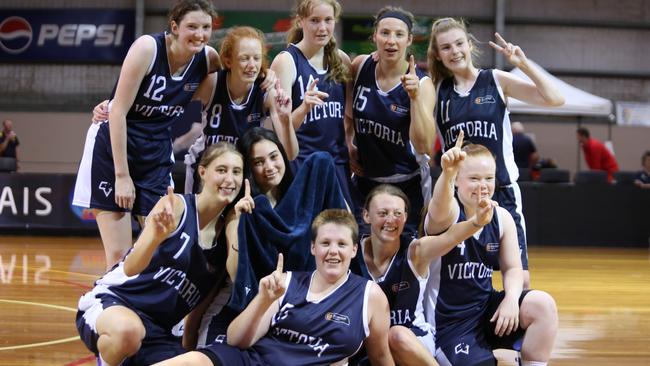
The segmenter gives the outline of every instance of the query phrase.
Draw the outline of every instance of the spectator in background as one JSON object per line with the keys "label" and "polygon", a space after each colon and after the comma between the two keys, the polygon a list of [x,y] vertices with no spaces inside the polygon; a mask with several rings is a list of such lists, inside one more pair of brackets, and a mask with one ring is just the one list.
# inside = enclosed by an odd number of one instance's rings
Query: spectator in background
{"label": "spectator in background", "polygon": [[540,158],[533,140],[525,133],[523,124],[520,122],[512,122],[511,127],[513,138],[512,142],[515,161],[518,168],[533,168]]}
{"label": "spectator in background", "polygon": [[16,159],[16,164],[18,167],[18,152],[19,140],[13,128],[13,122],[6,118],[3,122],[3,129],[0,133],[0,157],[8,157]]}
{"label": "spectator in background", "polygon": [[611,182],[613,177],[613,173],[619,170],[618,165],[614,156],[602,142],[594,138],[591,138],[589,130],[583,127],[577,128],[577,138],[582,147],[583,153],[589,169],[594,170],[602,170],[608,172],[608,181]]}
{"label": "spectator in background", "polygon": [[640,171],[635,179],[634,184],[642,188],[650,189],[650,150],[646,150],[642,157],[642,170]]}

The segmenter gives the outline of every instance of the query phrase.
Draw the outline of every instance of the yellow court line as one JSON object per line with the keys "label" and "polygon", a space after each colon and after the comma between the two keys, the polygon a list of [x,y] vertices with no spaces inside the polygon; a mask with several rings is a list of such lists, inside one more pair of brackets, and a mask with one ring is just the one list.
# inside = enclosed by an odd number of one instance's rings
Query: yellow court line
{"label": "yellow court line", "polygon": [[69,307],[49,304],[32,302],[13,300],[0,299],[0,302],[10,303],[22,305],[26,305],[39,306],[49,308],[51,308],[73,312],[77,312],[77,310],[78,309]]}
{"label": "yellow court line", "polygon": [[[57,340],[13,346],[0,347],[0,351],[39,347],[40,346],[45,346],[75,341],[81,338],[78,336],[71,337]],[[32,302],[13,300],[0,299],[0,302],[22,305],[28,305],[37,306],[62,310],[73,312],[77,312],[77,309],[63,306]]]}
{"label": "yellow court line", "polygon": [[36,343],[21,345],[16,346],[0,347],[0,351],[21,349],[38,347],[42,346],[46,346],[64,343],[75,341],[79,340],[81,338],[79,336],[75,336],[73,337],[51,341]]}
{"label": "yellow court line", "polygon": [[[98,275],[83,273],[68,271],[52,269],[46,269],[48,270],[43,273],[48,272],[52,272],[65,274],[69,274],[73,275],[82,276],[94,279],[100,278],[98,277],[103,275],[101,274]],[[31,271],[39,269],[40,268],[32,269],[32,267],[28,267],[28,270]],[[15,268],[20,269],[24,267],[16,265]]]}

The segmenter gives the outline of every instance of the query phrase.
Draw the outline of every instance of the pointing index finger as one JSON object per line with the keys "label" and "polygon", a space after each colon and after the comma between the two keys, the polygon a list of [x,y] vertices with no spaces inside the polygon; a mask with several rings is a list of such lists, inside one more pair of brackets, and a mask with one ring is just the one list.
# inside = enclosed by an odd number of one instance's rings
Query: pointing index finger
{"label": "pointing index finger", "polygon": [[317,84],[319,80],[318,78],[317,78],[313,80],[309,86],[308,90],[311,91],[315,90]]}
{"label": "pointing index finger", "polygon": [[457,148],[462,149],[463,144],[464,140],[464,132],[465,131],[461,130],[458,135],[457,138],[456,142],[455,147],[459,147]]}
{"label": "pointing index finger", "polygon": [[281,274],[283,271],[283,257],[282,253],[279,253],[278,255],[278,259],[277,264],[276,271],[279,271]]}
{"label": "pointing index finger", "polygon": [[244,193],[245,197],[250,197],[251,193],[250,184],[248,179],[245,179],[244,183],[245,185],[245,191]]}
{"label": "pointing index finger", "polygon": [[411,55],[409,61],[409,74],[416,74],[415,69],[415,64],[414,57],[415,56]]}

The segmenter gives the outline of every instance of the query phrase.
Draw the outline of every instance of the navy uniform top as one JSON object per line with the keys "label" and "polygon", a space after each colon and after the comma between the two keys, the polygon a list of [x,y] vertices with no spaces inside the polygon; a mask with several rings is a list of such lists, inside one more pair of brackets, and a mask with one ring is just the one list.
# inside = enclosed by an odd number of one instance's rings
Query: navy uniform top
{"label": "navy uniform top", "polygon": [[299,146],[299,156],[295,159],[301,162],[313,152],[321,151],[330,152],[336,164],[348,164],[348,153],[345,141],[344,125],[345,85],[341,83],[330,80],[327,74],[328,70],[317,69],[312,65],[299,48],[291,43],[288,48],[284,51],[292,57],[296,73],[296,79],[291,88],[292,106],[293,111],[302,104],[306,90],[311,85],[312,81],[318,78],[317,89],[329,95],[322,106],[314,106],[305,118],[300,127],[295,131]]}
{"label": "navy uniform top", "polygon": [[438,89],[435,113],[439,134],[442,140],[443,151],[453,147],[460,130],[464,131],[466,141],[486,146],[496,157],[496,177],[499,185],[504,186],[516,182],[518,175],[518,170],[514,158],[512,144],[512,135],[508,110],[502,97],[503,93],[494,76],[494,70],[481,70],[474,84],[467,93],[461,94],[455,90],[453,77],[447,78],[442,81]]}
{"label": "navy uniform top", "polygon": [[[439,271],[430,271],[430,283],[438,286],[428,294],[437,294],[435,313],[436,343],[444,343],[446,332],[460,332],[469,330],[458,327],[473,327],[485,316],[490,296],[493,290],[492,281],[493,268],[499,264],[501,229],[499,223],[499,211],[496,207],[492,221],[471,237],[462,242],[438,259],[439,263],[429,268],[437,268]],[[462,204],[457,222],[461,222],[467,220]]]}
{"label": "navy uniform top", "polygon": [[[183,114],[185,108],[192,98],[195,91],[208,72],[207,50],[205,47],[199,52],[195,54],[179,75],[171,75],[165,40],[165,33],[157,33],[150,36],[155,40],[156,48],[155,54],[151,64],[141,83],[134,100],[126,116],[127,124],[127,135],[131,135],[156,140],[171,140],[171,126],[177,118]],[[115,87],[111,96],[111,101],[115,93]]]}
{"label": "navy uniform top", "polygon": [[129,277],[124,272],[124,260],[120,261],[107,273],[95,282],[94,288],[83,296],[98,297],[105,293],[118,297],[133,309],[152,318],[155,323],[170,329],[199,304],[215,283],[215,267],[207,256],[208,250],[204,250],[199,243],[199,226],[195,195],[181,195],[184,202],[185,210],[178,226],[156,249],[149,264],[141,273]]}
{"label": "navy uniform top", "polygon": [[216,82],[209,102],[203,110],[207,115],[207,122],[203,127],[203,133],[189,149],[185,159],[186,164],[192,166],[199,160],[202,152],[209,146],[221,141],[225,141],[236,145],[239,138],[249,129],[253,127],[260,127],[265,113],[264,99],[267,94],[260,88],[261,80],[256,80],[244,101],[238,105],[231,99],[227,84],[228,70],[219,70],[216,76]]}
{"label": "navy uniform top", "polygon": [[371,282],[348,272],[348,278],[328,295],[318,301],[307,301],[313,272],[287,272],[287,290],[284,296],[279,299],[280,310],[273,316],[269,332],[251,348],[269,365],[277,365],[279,361],[286,365],[329,365],[351,356],[359,350],[365,338],[369,335],[368,314],[368,299]]}
{"label": "navy uniform top", "polygon": [[[410,140],[409,133],[411,120],[410,109],[410,98],[400,82],[387,92],[382,91],[379,87],[376,80],[376,68],[377,64],[371,57],[367,57],[358,74],[354,87],[353,113],[356,143],[361,164],[367,177],[387,177],[399,174],[404,175],[412,174],[420,169],[416,157],[416,151]],[[428,77],[423,71],[416,69],[417,75],[421,80]]]}
{"label": "navy uniform top", "polygon": [[[412,330],[416,336],[423,336],[430,332],[431,327],[425,320],[423,305],[424,294],[426,287],[428,277],[420,277],[417,273],[411,260],[408,255],[410,247],[416,240],[401,238],[402,242],[398,251],[393,257],[386,271],[381,277],[373,279],[381,288],[389,301],[391,326],[400,325],[404,326]],[[365,238],[361,243],[362,251],[364,247]],[[366,267],[368,274],[372,276]]]}

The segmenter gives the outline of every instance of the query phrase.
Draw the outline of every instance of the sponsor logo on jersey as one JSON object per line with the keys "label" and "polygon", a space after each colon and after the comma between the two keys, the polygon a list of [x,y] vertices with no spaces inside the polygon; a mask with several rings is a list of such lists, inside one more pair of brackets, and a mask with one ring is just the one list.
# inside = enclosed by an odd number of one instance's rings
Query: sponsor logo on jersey
{"label": "sponsor logo on jersey", "polygon": [[350,320],[348,316],[346,315],[331,312],[327,312],[325,316],[326,321],[331,321],[349,326],[350,324]]}
{"label": "sponsor logo on jersey", "polygon": [[105,181],[101,181],[98,187],[98,188],[103,191],[106,197],[108,197],[112,191],[112,187],[110,183]]}
{"label": "sponsor logo on jersey", "polygon": [[486,251],[491,252],[495,252],[499,251],[500,245],[499,243],[487,243],[486,246]]}
{"label": "sponsor logo on jersey", "polygon": [[395,104],[391,104],[390,109],[394,112],[401,115],[407,115],[409,112],[409,108]]}
{"label": "sponsor logo on jersey", "polygon": [[247,120],[248,123],[257,122],[261,119],[261,113],[250,113],[252,114],[248,115]]}
{"label": "sponsor logo on jersey", "polygon": [[477,104],[479,105],[484,104],[492,104],[496,103],[496,102],[495,98],[491,95],[486,95],[488,96],[480,97],[476,97],[474,101],[476,105]]}
{"label": "sponsor logo on jersey", "polygon": [[18,54],[26,50],[31,44],[33,37],[33,33],[31,25],[24,18],[16,16],[12,16],[7,18],[0,23],[0,48],[10,54]]}
{"label": "sponsor logo on jersey", "polygon": [[404,291],[409,289],[411,287],[410,286],[409,282],[405,281],[401,281],[401,282],[393,284],[391,287],[392,292],[396,293],[400,291]]}
{"label": "sponsor logo on jersey", "polygon": [[455,346],[455,354],[463,353],[467,355],[469,355],[469,345],[461,342]]}
{"label": "sponsor logo on jersey", "polygon": [[199,84],[200,83],[187,83],[183,85],[183,90],[187,92],[192,92],[196,90],[198,88]]}

